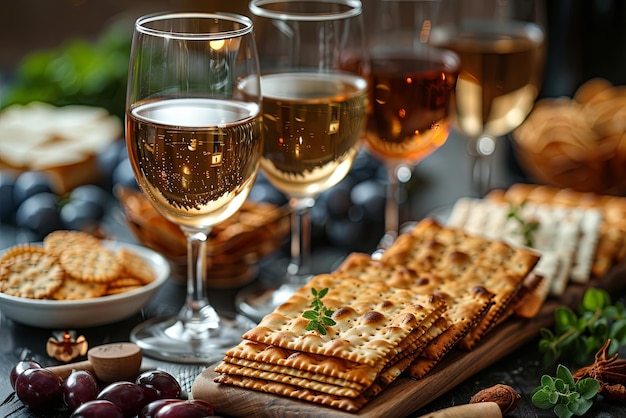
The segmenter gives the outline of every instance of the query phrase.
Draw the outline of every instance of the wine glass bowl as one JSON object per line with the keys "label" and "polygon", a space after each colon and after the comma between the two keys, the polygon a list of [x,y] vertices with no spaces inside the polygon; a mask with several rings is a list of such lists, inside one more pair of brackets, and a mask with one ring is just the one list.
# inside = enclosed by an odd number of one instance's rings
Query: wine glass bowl
{"label": "wine glass bowl", "polygon": [[233,215],[243,204],[256,178],[262,144],[259,68],[252,22],[244,16],[218,13],[166,13],[143,16],[136,21],[132,44],[127,95],[126,128],[127,147],[136,178],[146,198],[163,217],[180,226],[187,240],[187,300],[177,316],[170,318],[155,318],[144,322],[131,331],[131,340],[139,345],[146,354],[172,361],[189,362],[208,362],[219,359],[227,349],[237,344],[242,334],[255,324],[241,316],[218,314],[209,302],[205,287],[207,240],[212,227]]}
{"label": "wine glass bowl", "polygon": [[432,31],[437,25],[438,1],[381,0],[370,4],[365,16],[368,23],[369,71],[371,102],[365,142],[367,149],[386,166],[388,175],[387,198],[385,213],[385,234],[378,247],[383,250],[393,243],[399,232],[399,192],[402,183],[408,181],[407,176],[415,165],[441,147],[447,140],[451,127],[455,85],[459,69],[459,57],[453,52],[433,47],[428,43]]}
{"label": "wine glass bowl", "polygon": [[509,134],[523,122],[530,112],[539,93],[542,81],[545,46],[543,23],[545,19],[541,0],[481,0],[474,2],[443,0],[440,18],[440,25],[431,32],[431,44],[455,51],[461,57],[461,66],[456,88],[455,120],[457,129],[469,138],[468,151],[472,159],[471,176],[473,193],[482,196],[489,190],[491,178],[490,157],[495,151],[497,138]]}
{"label": "wine glass bowl", "polygon": [[262,76],[264,147],[260,165],[270,183],[287,196],[292,213],[291,230],[291,257],[285,275],[275,283],[243,289],[237,297],[236,303],[240,311],[253,318],[260,319],[284,301],[309,279],[315,272],[311,265],[309,212],[319,194],[340,182],[348,173],[357,155],[365,123],[368,100],[368,85],[359,65],[349,69],[346,64],[364,55],[363,30],[361,19],[362,4],[357,0],[252,0],[249,6],[256,27]]}

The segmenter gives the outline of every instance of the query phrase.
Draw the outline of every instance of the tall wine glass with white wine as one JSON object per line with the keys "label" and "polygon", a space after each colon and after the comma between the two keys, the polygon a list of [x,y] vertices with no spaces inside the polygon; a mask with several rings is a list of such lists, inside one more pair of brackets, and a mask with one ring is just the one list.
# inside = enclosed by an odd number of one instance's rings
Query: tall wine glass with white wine
{"label": "tall wine glass with white wine", "polygon": [[229,14],[181,13],[166,13],[141,17],[136,21],[130,62],[126,112],[126,141],[135,176],[144,194],[159,213],[180,226],[188,241],[188,287],[186,303],[175,317],[150,319],[131,331],[131,339],[148,355],[176,362],[210,362],[221,358],[225,350],[237,344],[244,332],[255,325],[241,315],[218,314],[209,302],[205,292],[206,252],[207,238],[212,226],[235,214],[245,200],[256,178],[262,148],[260,73],[252,23],[247,17]]}
{"label": "tall wine glass with white wine", "polygon": [[365,52],[361,15],[361,2],[357,0],[251,0],[250,7],[257,34],[262,75],[264,148],[260,166],[271,183],[288,197],[292,212],[291,259],[285,275],[272,286],[244,289],[238,296],[237,305],[242,312],[256,319],[260,319],[285,300],[311,277],[309,209],[314,205],[316,197],[342,180],[350,169],[359,149],[359,142],[365,122],[367,102],[367,83],[359,68],[346,69],[345,62]]}
{"label": "tall wine glass with white wine", "polygon": [[507,135],[523,122],[532,109],[541,87],[545,49],[545,3],[541,0],[442,0],[440,23],[431,33],[431,43],[455,51],[461,58],[460,71],[456,87],[456,128],[469,138],[468,150],[472,160],[472,193],[482,197],[491,186],[491,157],[495,151],[497,137]]}

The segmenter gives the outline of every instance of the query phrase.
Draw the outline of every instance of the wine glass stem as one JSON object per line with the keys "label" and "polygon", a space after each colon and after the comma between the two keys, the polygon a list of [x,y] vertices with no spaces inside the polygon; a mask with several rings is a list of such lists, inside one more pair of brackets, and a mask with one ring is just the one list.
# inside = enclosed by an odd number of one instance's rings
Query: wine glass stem
{"label": "wine glass stem", "polygon": [[289,203],[292,210],[291,217],[291,258],[287,270],[290,282],[294,284],[305,284],[311,274],[311,232],[310,209],[316,201],[312,198],[290,198]]}
{"label": "wine glass stem", "polygon": [[387,165],[387,173],[388,181],[386,193],[385,216],[385,233],[378,245],[379,249],[385,249],[392,245],[398,236],[399,226],[399,201],[400,183],[397,171],[401,164],[391,163]]}
{"label": "wine glass stem", "polygon": [[188,277],[186,301],[179,314],[179,318],[187,323],[202,322],[205,328],[214,329],[219,326],[219,317],[216,311],[210,304],[206,293],[204,277],[206,270],[207,259],[206,254],[207,242],[209,231],[205,230],[199,230],[181,227],[186,237],[187,243],[187,273]]}
{"label": "wine glass stem", "polygon": [[480,136],[471,140],[468,146],[470,161],[470,181],[471,193],[477,197],[481,198],[485,196],[491,187],[492,161],[492,156],[495,151],[495,140],[488,136]]}

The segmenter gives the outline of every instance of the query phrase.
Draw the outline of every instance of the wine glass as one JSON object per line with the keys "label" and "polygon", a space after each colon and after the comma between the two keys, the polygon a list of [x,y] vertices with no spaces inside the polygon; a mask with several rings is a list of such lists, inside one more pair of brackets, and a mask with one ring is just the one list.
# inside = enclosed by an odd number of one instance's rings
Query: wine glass
{"label": "wine glass", "polygon": [[410,179],[414,165],[427,157],[444,144],[448,138],[452,122],[452,105],[459,66],[459,58],[455,53],[428,45],[430,33],[437,24],[436,19],[440,2],[432,0],[380,0],[366,4],[365,11],[368,33],[371,106],[365,138],[366,148],[387,167],[388,179],[385,216],[385,234],[379,244],[380,251],[388,248],[398,236],[400,223],[398,198],[401,185]]}
{"label": "wine glass", "polygon": [[226,349],[237,344],[243,333],[256,325],[242,315],[218,314],[209,302],[205,289],[207,239],[212,226],[226,219],[238,210],[248,195],[257,175],[262,147],[260,73],[252,22],[247,17],[222,13],[163,13],[141,17],[135,23],[130,60],[126,110],[126,141],[135,176],[144,194],[159,213],[181,227],[188,240],[188,286],[186,301],[178,315],[168,318],[155,318],[142,323],[132,330],[131,339],[148,355],[176,362],[210,362],[220,359]]}
{"label": "wine glass", "polygon": [[236,304],[241,312],[255,319],[260,319],[289,297],[311,277],[310,232],[309,212],[319,194],[335,185],[347,175],[359,150],[359,141],[364,127],[367,103],[367,81],[360,73],[361,66],[346,68],[348,61],[361,56],[365,52],[360,0],[252,0],[249,5],[255,25],[262,75],[264,148],[260,166],[270,182],[287,196],[292,213],[291,232],[291,259],[285,275],[279,283],[261,284],[243,289],[236,298]]}
{"label": "wine glass", "polygon": [[545,3],[540,0],[475,0],[470,2],[461,0],[442,0],[440,23],[431,33],[431,43],[454,51],[461,57],[461,66],[456,88],[456,128],[469,139],[468,150],[471,160],[471,192],[479,197],[484,196],[491,186],[492,157],[496,149],[496,138],[508,134],[520,125],[531,111],[539,92],[542,79],[545,50]]}

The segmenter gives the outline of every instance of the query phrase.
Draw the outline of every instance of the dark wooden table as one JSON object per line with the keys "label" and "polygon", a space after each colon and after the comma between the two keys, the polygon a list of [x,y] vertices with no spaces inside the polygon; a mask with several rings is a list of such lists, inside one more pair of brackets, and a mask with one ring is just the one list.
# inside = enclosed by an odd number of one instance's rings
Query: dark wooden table
{"label": "dark wooden table", "polygon": [[[510,416],[519,417],[554,417],[551,411],[542,411],[531,405],[529,392],[539,384],[541,375],[555,370],[542,370],[536,339],[529,342],[510,355],[476,374],[412,415],[418,416],[434,410],[468,402],[469,398],[479,390],[500,383],[510,384],[523,395],[517,410]],[[417,220],[434,211],[451,204],[459,197],[468,194],[468,168],[463,139],[454,134],[442,148],[415,168],[416,186],[412,192],[410,202],[410,212],[413,219]],[[54,330],[36,328],[22,325],[6,318],[0,314],[0,416],[16,418],[39,417],[64,417],[68,414],[57,411],[35,414],[25,408],[13,393],[8,378],[11,367],[19,360],[25,358],[35,359],[44,365],[54,365],[56,361],[47,356],[45,350],[46,342]],[[158,293],[141,313],[120,322],[97,327],[76,330],[79,335],[84,335],[91,346],[114,342],[127,341],[130,330],[144,319],[158,315],[166,315],[176,313],[184,300],[185,288],[171,279]],[[175,375],[185,389],[190,390],[191,383],[204,366],[194,366],[170,364],[146,358],[144,368],[161,368]],[[511,163],[505,141],[496,155],[495,186],[504,187],[520,179]],[[347,251],[330,248],[314,248],[314,258],[320,269],[327,271],[345,255]],[[232,300],[238,288],[223,290],[212,290],[208,295],[218,309],[232,309]],[[603,402],[597,402],[588,416],[608,417],[626,416],[622,408]],[[119,239],[132,242],[133,238],[113,212],[109,220]],[[5,225],[0,225],[0,250],[13,244],[15,240],[15,230]],[[274,274],[272,269],[276,262],[262,264],[261,273],[266,278]],[[278,261],[284,261],[283,253],[275,255]]]}

